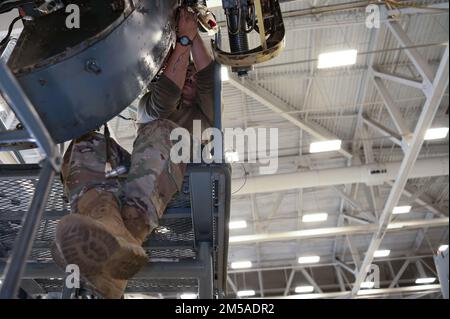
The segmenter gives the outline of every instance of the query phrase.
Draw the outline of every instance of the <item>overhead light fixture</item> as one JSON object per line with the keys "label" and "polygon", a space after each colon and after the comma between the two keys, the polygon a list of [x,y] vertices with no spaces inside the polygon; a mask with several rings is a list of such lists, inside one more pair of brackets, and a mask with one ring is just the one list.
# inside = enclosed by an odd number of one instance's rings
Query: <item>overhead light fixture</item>
{"label": "overhead light fixture", "polygon": [[253,290],[244,290],[242,291],[238,291],[237,294],[238,297],[250,297],[255,296],[256,292]]}
{"label": "overhead light fixture", "polygon": [[401,223],[391,223],[393,224],[389,224],[387,227],[387,229],[400,229],[404,227]]}
{"label": "overhead light fixture", "polygon": [[342,141],[340,140],[327,140],[329,141],[325,141],[315,142],[310,144],[310,153],[318,153],[334,151],[340,150],[342,146]]}
{"label": "overhead light fixture", "polygon": [[301,264],[307,264],[318,263],[320,260],[320,256],[306,256],[304,257],[299,257],[298,259],[298,263]]}
{"label": "overhead light fixture", "polygon": [[231,268],[234,269],[247,269],[252,267],[252,262],[250,261],[238,261],[240,262],[235,262],[231,263]]}
{"label": "overhead light fixture", "polygon": [[197,299],[198,295],[195,293],[184,293],[180,295],[180,299]]}
{"label": "overhead light fixture", "polygon": [[208,8],[219,7],[219,6],[222,7],[222,0],[206,0],[206,3]]}
{"label": "overhead light fixture", "polygon": [[302,220],[304,223],[319,222],[326,221],[328,218],[328,214],[326,213],[317,213],[313,214],[307,214],[303,215]]}
{"label": "overhead light fixture", "polygon": [[393,210],[393,214],[395,215],[402,214],[406,214],[411,212],[412,206],[396,206]]}
{"label": "overhead light fixture", "polygon": [[366,289],[370,289],[374,288],[375,284],[375,282],[369,281],[365,281],[367,282],[362,282],[360,287]]}
{"label": "overhead light fixture", "polygon": [[299,286],[295,288],[295,293],[299,293],[297,294],[304,293],[312,293],[314,291],[314,287],[312,286]]}
{"label": "overhead light fixture", "polygon": [[321,69],[332,68],[353,65],[356,63],[357,59],[358,51],[354,49],[350,50],[345,50],[326,53],[320,54],[318,60],[318,68]]}
{"label": "overhead light fixture", "polygon": [[381,257],[385,257],[389,256],[391,251],[389,250],[378,250],[374,252],[374,257],[376,258]]}
{"label": "overhead light fixture", "polygon": [[243,229],[248,227],[247,222],[244,220],[236,220],[238,221],[233,221],[229,222],[229,229]]}
{"label": "overhead light fixture", "polygon": [[449,245],[445,244],[443,245],[441,245],[438,249],[439,252],[445,252],[449,247]]}
{"label": "overhead light fixture", "polygon": [[240,159],[239,154],[238,152],[234,151],[226,151],[224,155],[225,157],[225,161],[228,163],[234,163],[239,162]]}
{"label": "overhead light fixture", "polygon": [[427,278],[417,278],[415,282],[417,284],[430,284],[435,282],[436,280],[436,278],[434,277],[429,277]]}
{"label": "overhead light fixture", "polygon": [[224,82],[229,80],[229,72],[227,67],[226,66],[222,66],[221,69],[221,80]]}
{"label": "overhead light fixture", "polygon": [[124,297],[124,299],[147,299],[145,295],[141,294],[125,294]]}
{"label": "overhead light fixture", "polygon": [[441,127],[439,128],[431,128],[427,130],[425,135],[424,140],[434,140],[446,138],[448,134],[449,130],[449,128],[447,127]]}

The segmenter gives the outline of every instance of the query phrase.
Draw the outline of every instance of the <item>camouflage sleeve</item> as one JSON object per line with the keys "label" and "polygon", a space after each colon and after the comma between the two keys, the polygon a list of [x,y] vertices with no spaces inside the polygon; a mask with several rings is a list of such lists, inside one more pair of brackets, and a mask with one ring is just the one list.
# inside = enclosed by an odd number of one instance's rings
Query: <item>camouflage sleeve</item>
{"label": "camouflage sleeve", "polygon": [[215,64],[213,60],[208,66],[197,73],[197,87],[198,91],[197,95],[198,103],[202,111],[209,120],[212,125],[214,122],[214,78]]}
{"label": "camouflage sleeve", "polygon": [[153,119],[160,119],[168,118],[177,108],[181,102],[181,91],[173,81],[166,77],[167,76],[162,75],[158,81],[151,83],[149,88],[149,92],[143,96],[139,103],[139,108],[144,109],[149,117]]}

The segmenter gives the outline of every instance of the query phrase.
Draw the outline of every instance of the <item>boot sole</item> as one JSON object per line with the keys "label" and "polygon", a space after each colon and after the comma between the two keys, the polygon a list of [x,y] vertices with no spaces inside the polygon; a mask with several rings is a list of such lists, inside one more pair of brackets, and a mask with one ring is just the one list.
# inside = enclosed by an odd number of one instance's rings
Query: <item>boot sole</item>
{"label": "boot sole", "polygon": [[80,272],[85,276],[93,276],[102,273],[108,273],[112,278],[125,280],[134,276],[148,261],[145,251],[140,246],[129,243],[111,234],[105,227],[88,217],[80,215],[74,214],[63,218],[58,225],[56,235],[56,240],[60,251],[64,257],[67,264],[75,264],[80,268]]}
{"label": "boot sole", "polygon": [[[102,281],[97,277],[104,276],[106,275],[102,274],[98,274],[93,276],[87,277],[82,274],[80,274],[81,279],[87,288],[91,289],[94,293],[103,298],[108,299],[121,299],[124,293],[122,287],[118,287],[117,283],[114,287],[114,284],[108,281],[112,280],[119,280],[117,279],[112,279],[108,280],[107,278]],[[55,262],[61,269],[65,270],[66,263],[62,254],[55,242],[53,242],[51,249],[51,253],[53,258]],[[99,287],[95,284],[99,282],[104,284]],[[106,287],[105,282],[107,282]]]}

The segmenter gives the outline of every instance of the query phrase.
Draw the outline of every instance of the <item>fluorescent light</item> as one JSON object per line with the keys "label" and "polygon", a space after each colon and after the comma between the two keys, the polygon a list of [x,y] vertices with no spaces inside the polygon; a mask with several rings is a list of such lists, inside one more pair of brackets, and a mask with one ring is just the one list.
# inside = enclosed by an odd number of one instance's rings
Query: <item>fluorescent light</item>
{"label": "fluorescent light", "polygon": [[126,299],[145,299],[143,294],[125,294],[124,297]]}
{"label": "fluorescent light", "polygon": [[449,128],[447,127],[443,127],[439,128],[431,128],[427,130],[425,135],[424,140],[433,140],[446,138],[448,134]]}
{"label": "fluorescent light", "polygon": [[311,143],[310,146],[310,153],[317,153],[335,151],[340,150],[342,145],[342,141],[340,140],[330,140],[328,141],[324,141]]}
{"label": "fluorescent light", "polygon": [[358,51],[353,49],[354,50],[348,50],[338,51],[320,54],[319,57],[318,68],[321,69],[337,67],[352,65],[356,63]]}
{"label": "fluorescent light", "polygon": [[256,295],[254,294],[256,294],[254,290],[244,290],[242,291],[238,291],[237,294],[238,297],[251,297]]}
{"label": "fluorescent light", "polygon": [[298,258],[298,262],[299,264],[303,264],[318,263],[320,260],[320,256],[306,256],[304,257],[300,257]]}
{"label": "fluorescent light", "polygon": [[312,286],[299,286],[295,288],[295,293],[312,293],[314,291],[314,287]]}
{"label": "fluorescent light", "polygon": [[376,252],[375,250],[374,257],[385,257],[389,256],[391,251],[389,250],[377,250]]}
{"label": "fluorescent light", "polygon": [[247,222],[244,220],[239,220],[237,221],[233,221],[229,222],[229,229],[242,229],[247,228]]}
{"label": "fluorescent light", "polygon": [[208,8],[219,7],[219,6],[222,7],[222,0],[206,0],[207,6]]}
{"label": "fluorescent light", "polygon": [[443,244],[445,245],[441,245],[438,249],[439,252],[445,252],[449,247],[449,245]]}
{"label": "fluorescent light", "polygon": [[404,227],[403,225],[399,223],[394,223],[396,224],[389,224],[387,227],[387,229],[400,229]]}
{"label": "fluorescent light", "polygon": [[252,266],[252,262],[250,261],[238,261],[240,262],[235,262],[231,263],[231,268],[234,269],[242,269],[251,268]]}
{"label": "fluorescent light", "polygon": [[313,214],[307,214],[303,215],[302,220],[304,223],[317,222],[326,221],[328,218],[328,214],[326,213],[317,213]]}
{"label": "fluorescent light", "polygon": [[221,69],[221,80],[224,82],[229,80],[229,75],[228,68],[224,66],[222,66]]}
{"label": "fluorescent light", "polygon": [[180,295],[180,299],[197,299],[197,294],[195,293],[184,293]]}
{"label": "fluorescent light", "polygon": [[238,152],[230,151],[226,151],[224,155],[227,163],[232,163],[239,162],[240,158],[239,159],[239,154]]}
{"label": "fluorescent light", "polygon": [[406,214],[410,212],[412,208],[411,206],[398,206],[393,209],[393,214],[397,215],[398,214]]}
{"label": "fluorescent light", "polygon": [[430,277],[428,278],[417,278],[415,282],[417,284],[430,284],[435,282],[436,280],[436,278],[434,277]]}
{"label": "fluorescent light", "polygon": [[367,282],[362,282],[360,287],[362,288],[369,289],[370,289],[374,288],[375,284],[375,282],[369,281],[365,281]]}

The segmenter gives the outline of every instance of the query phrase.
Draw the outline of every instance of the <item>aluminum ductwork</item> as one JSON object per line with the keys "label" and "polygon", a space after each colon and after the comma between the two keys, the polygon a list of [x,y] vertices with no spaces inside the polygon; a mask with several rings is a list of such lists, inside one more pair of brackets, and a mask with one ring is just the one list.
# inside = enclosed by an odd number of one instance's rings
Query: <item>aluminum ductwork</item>
{"label": "aluminum ductwork", "polygon": [[[391,163],[365,165],[349,167],[306,171],[302,172],[284,174],[268,175],[264,175],[248,178],[244,186],[234,194],[235,196],[258,193],[263,193],[284,191],[294,189],[318,187],[357,183],[364,183],[368,185],[380,185],[388,181],[395,180],[401,166],[401,162],[389,162]],[[415,164],[411,174],[409,178],[417,178],[449,175],[449,157],[438,157],[436,158],[418,160]],[[242,186],[243,179],[233,179],[232,190],[237,189]]]}

